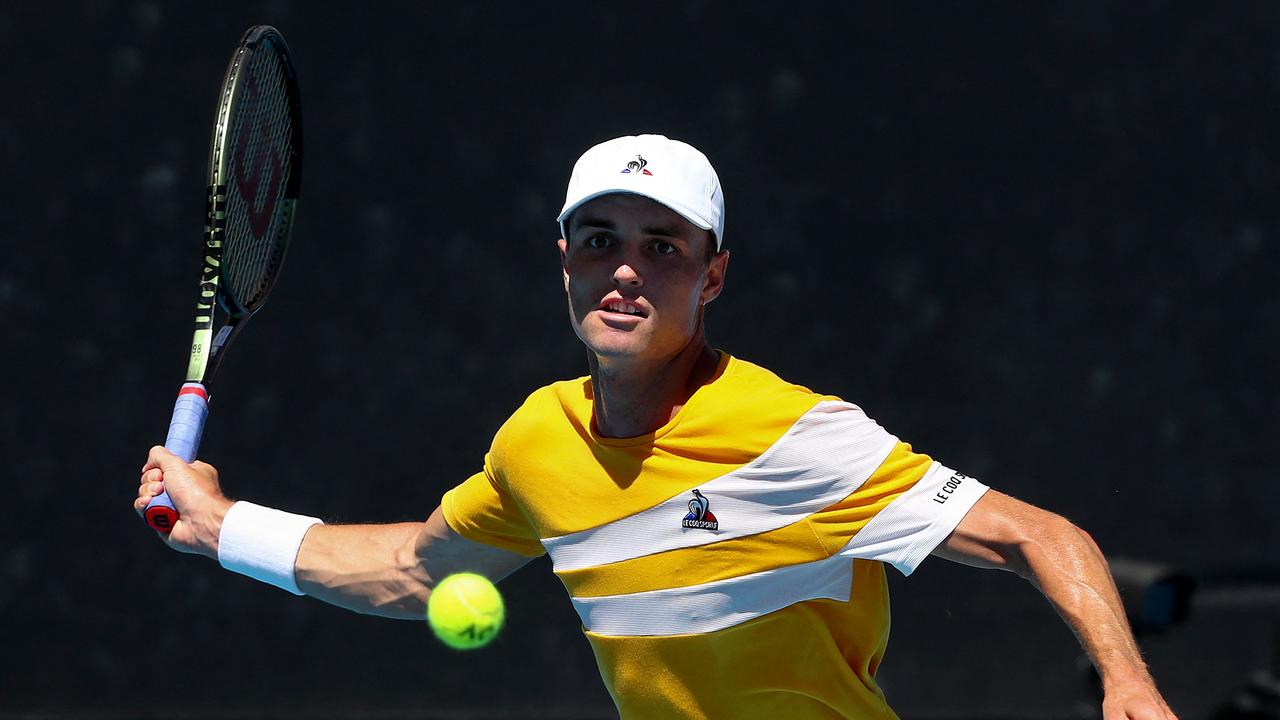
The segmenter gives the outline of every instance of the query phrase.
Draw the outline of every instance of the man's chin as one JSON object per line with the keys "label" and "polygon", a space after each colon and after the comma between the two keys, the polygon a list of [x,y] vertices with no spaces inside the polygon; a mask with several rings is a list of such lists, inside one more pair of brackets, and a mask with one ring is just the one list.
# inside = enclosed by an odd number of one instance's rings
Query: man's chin
{"label": "man's chin", "polygon": [[606,359],[624,359],[633,357],[637,357],[644,354],[644,347],[639,347],[633,343],[623,343],[614,342],[610,343],[593,343],[587,345],[588,349],[599,358]]}
{"label": "man's chin", "polygon": [[593,333],[582,339],[587,348],[598,357],[605,359],[624,359],[644,355],[651,350],[646,339],[638,333],[611,331]]}

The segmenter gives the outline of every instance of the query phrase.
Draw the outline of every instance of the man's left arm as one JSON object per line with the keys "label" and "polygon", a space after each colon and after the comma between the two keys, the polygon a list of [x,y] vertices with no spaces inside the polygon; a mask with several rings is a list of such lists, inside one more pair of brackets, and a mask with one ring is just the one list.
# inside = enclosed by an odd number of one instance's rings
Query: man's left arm
{"label": "man's left arm", "polygon": [[1066,519],[990,489],[973,507],[951,534],[932,554],[974,567],[999,569],[1017,573],[1041,591],[1071,628],[1099,672],[1105,694],[1103,706],[1104,720],[1170,720],[1176,717],[1161,696],[1141,656],[1105,558],[1091,537]]}

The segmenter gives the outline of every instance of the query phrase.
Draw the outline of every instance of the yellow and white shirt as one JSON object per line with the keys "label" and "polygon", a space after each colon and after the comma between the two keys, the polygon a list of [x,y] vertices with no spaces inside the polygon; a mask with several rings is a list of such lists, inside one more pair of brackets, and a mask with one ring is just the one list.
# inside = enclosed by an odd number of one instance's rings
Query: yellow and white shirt
{"label": "yellow and white shirt", "polygon": [[987,487],[916,453],[851,404],[784,381],[763,368],[723,354],[717,372],[662,429],[636,438],[607,438],[596,434],[592,421],[592,388],[589,377],[555,383],[535,391],[498,431],[482,471],[447,493],[441,503],[448,524],[465,538],[530,556],[548,553],[580,616],[605,682],[623,718],[895,718],[874,678],[885,650],[889,628],[889,603],[883,562],[908,575],[951,532]]}

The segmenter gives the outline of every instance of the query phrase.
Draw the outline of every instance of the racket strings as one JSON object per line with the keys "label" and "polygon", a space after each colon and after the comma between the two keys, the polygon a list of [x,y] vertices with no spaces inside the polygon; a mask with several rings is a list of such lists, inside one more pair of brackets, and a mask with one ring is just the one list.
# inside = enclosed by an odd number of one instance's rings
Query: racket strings
{"label": "racket strings", "polygon": [[294,199],[286,197],[294,167],[295,142],[290,93],[290,74],[284,60],[267,39],[241,68],[240,89],[231,125],[228,146],[230,174],[228,188],[223,254],[223,269],[230,297],[244,310],[251,311],[267,296],[283,259],[288,237]]}

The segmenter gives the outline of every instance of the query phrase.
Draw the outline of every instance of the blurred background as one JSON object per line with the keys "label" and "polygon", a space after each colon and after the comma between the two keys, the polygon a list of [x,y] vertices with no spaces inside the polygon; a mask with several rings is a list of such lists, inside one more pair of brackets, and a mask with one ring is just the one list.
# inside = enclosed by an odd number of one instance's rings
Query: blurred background
{"label": "blurred background", "polygon": [[[165,2],[130,1],[7,4],[0,12],[0,154],[5,172],[0,210],[0,443],[5,522],[0,527],[0,714],[9,717],[293,717],[614,718],[574,610],[543,558],[504,582],[510,625],[490,649],[460,656],[432,640],[425,625],[359,617],[223,572],[212,561],[168,552],[130,510],[146,448],[163,440],[189,341],[212,109],[225,64],[246,26],[269,22],[289,38],[303,91],[307,155],[294,245],[278,287],[225,362],[201,455],[218,466],[229,494],[339,522],[425,519],[446,490],[478,469],[496,427],[536,386],[585,373],[585,354],[566,324],[553,223],[573,161],[587,146],[622,133],[659,132],[694,143],[714,161],[727,196],[728,289],[709,314],[712,342],[798,383],[850,399],[920,451],[1083,525],[1122,566],[1132,610],[1152,615],[1141,641],[1160,685],[1183,718],[1278,718],[1280,526],[1275,487],[1280,155],[1280,6],[1273,3],[441,3]],[[903,718],[1089,718],[1098,708],[1074,638],[1036,591],[1016,578],[930,560],[910,580],[893,575],[894,630],[880,680]]]}

